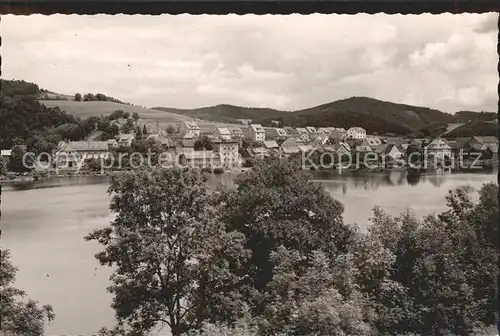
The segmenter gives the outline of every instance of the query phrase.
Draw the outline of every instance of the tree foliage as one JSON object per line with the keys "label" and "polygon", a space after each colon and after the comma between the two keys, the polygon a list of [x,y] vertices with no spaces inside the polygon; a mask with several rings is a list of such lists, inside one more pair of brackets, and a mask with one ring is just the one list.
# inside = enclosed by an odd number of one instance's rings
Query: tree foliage
{"label": "tree foliage", "polygon": [[205,183],[206,177],[197,171],[159,169],[154,171],[137,171],[113,176],[109,191],[112,196],[111,209],[117,215],[110,227],[95,231],[85,238],[89,240],[96,240],[104,246],[104,250],[95,256],[104,265],[113,265],[116,269],[111,279],[112,283],[109,289],[114,295],[113,307],[117,314],[118,326],[132,334],[143,333],[154,328],[163,322],[171,328],[172,335],[176,336],[193,329],[199,329],[204,321],[209,321],[211,316],[222,316],[228,305],[230,312],[241,310],[240,298],[229,289],[240,280],[227,270],[229,264],[237,264],[246,256],[242,246],[242,236],[236,232],[225,232],[224,227],[217,219],[217,213],[214,208],[210,207]]}
{"label": "tree foliage", "polygon": [[37,302],[26,298],[26,293],[12,286],[15,281],[15,277],[17,270],[12,264],[10,258],[10,254],[8,250],[0,250],[0,295],[1,299],[0,314],[2,321],[2,331],[5,336],[43,336],[45,325],[56,317],[50,304],[40,307]]}

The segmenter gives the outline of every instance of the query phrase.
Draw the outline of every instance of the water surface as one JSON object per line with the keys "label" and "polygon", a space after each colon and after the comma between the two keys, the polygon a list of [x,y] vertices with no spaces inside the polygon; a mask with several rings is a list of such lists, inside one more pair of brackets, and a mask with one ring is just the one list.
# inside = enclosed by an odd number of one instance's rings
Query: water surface
{"label": "water surface", "polygon": [[[46,335],[91,335],[103,326],[111,326],[115,317],[110,307],[111,297],[106,291],[110,270],[99,265],[93,256],[101,248],[96,243],[83,241],[83,237],[94,229],[107,225],[113,217],[108,210],[107,178],[94,177],[48,179],[37,183],[35,188],[28,190],[15,190],[5,186],[2,201],[2,218],[0,224],[3,232],[1,246],[11,250],[13,262],[19,269],[16,286],[26,290],[31,298],[53,305],[57,319],[51,323]],[[373,205],[380,205],[393,214],[398,214],[410,207],[419,216],[445,210],[445,197],[448,190],[464,185],[470,185],[477,189],[484,183],[496,181],[496,174],[454,174],[424,175],[417,179],[410,179],[398,172],[393,173],[340,175],[333,173],[314,173],[315,183],[323,183],[327,190],[345,205],[344,221],[366,227]],[[219,176],[213,176],[210,182],[212,186],[222,184],[231,187],[235,186],[231,175],[226,174]]]}

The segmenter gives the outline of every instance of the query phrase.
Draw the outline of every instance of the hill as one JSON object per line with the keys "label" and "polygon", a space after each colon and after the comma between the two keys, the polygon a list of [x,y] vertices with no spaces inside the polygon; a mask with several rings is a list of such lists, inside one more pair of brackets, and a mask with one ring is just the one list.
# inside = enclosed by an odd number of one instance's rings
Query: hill
{"label": "hill", "polygon": [[497,122],[486,121],[478,120],[473,120],[462,125],[454,129],[446,134],[447,137],[459,137],[482,136],[494,136],[499,137],[499,127]]}
{"label": "hill", "polygon": [[239,119],[251,119],[266,126],[273,120],[281,121],[283,125],[292,126],[334,126],[348,128],[354,126],[361,126],[371,133],[389,133],[406,134],[418,131],[424,128],[434,129],[455,121],[452,115],[433,109],[383,101],[365,97],[353,97],[297,111],[288,112],[265,108],[250,108],[228,105],[220,105],[190,110],[181,110],[158,107],[154,109],[186,115],[206,120],[230,122]]}
{"label": "hill", "polygon": [[[40,103],[47,107],[57,107],[61,110],[80,118],[107,116],[117,110],[121,110],[130,114],[137,112],[142,120],[154,124],[158,123],[161,128],[165,128],[169,125],[176,125],[184,121],[193,120],[193,117],[181,114],[135,106],[126,104],[107,101],[85,101],[63,100],[41,100]],[[210,130],[216,127],[234,125],[229,123],[200,120],[196,120],[202,130]]]}
{"label": "hill", "polygon": [[461,123],[465,123],[474,120],[489,121],[496,120],[497,118],[497,113],[493,112],[483,112],[463,111],[458,111],[460,112],[456,112],[453,116],[456,122]]}
{"label": "hill", "polygon": [[152,109],[189,116],[195,118],[212,121],[233,123],[238,121],[236,119],[249,119],[259,121],[269,118],[272,119],[277,119],[282,118],[289,114],[288,112],[281,111],[269,108],[252,108],[223,104],[215,106],[193,109],[179,109],[159,107],[155,107]]}
{"label": "hill", "polygon": [[446,124],[453,121],[453,116],[449,114],[433,109],[389,102],[366,97],[354,97],[346,99],[340,100],[330,103],[321,105],[308,109],[293,113],[303,117],[318,115],[333,121],[337,119],[341,121],[345,119],[346,115],[350,116],[358,120],[365,118],[376,118],[375,125],[371,126],[369,122],[365,122],[367,130],[376,126],[379,120],[392,124],[399,129],[407,129],[413,131],[417,131],[423,128],[439,124]]}

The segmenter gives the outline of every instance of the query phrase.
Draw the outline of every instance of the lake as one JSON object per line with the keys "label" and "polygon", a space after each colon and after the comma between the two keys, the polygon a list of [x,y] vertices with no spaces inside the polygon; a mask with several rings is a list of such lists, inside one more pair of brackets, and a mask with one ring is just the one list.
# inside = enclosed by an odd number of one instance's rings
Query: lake
{"label": "lake", "polygon": [[[101,327],[113,325],[114,314],[110,307],[111,297],[106,291],[110,270],[99,265],[93,256],[101,247],[95,243],[83,241],[83,237],[92,230],[106,225],[113,218],[108,209],[107,179],[102,177],[74,177],[53,179],[37,182],[35,189],[17,190],[4,186],[0,226],[3,230],[1,244],[2,248],[11,250],[14,265],[20,268],[17,278],[16,287],[26,290],[30,298],[53,305],[57,317],[48,327],[46,335],[91,335]],[[372,207],[378,205],[395,215],[410,207],[416,215],[423,216],[433,212],[440,212],[446,209],[445,200],[448,190],[464,185],[470,185],[478,190],[483,183],[496,181],[496,174],[477,173],[473,174],[445,174],[423,175],[418,179],[408,179],[402,172],[339,175],[335,173],[314,173],[314,182],[323,184],[330,193],[345,205],[344,220],[348,223],[356,223],[363,228],[367,227]],[[221,184],[231,187],[236,186],[230,173],[212,177],[209,183],[213,186]]]}

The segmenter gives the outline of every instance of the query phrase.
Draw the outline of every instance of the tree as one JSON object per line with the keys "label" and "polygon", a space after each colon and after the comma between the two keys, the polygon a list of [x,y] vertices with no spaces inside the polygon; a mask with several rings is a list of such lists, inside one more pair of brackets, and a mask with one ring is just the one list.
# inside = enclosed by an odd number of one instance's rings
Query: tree
{"label": "tree", "polygon": [[81,101],[82,99],[82,97],[80,93],[76,93],[74,97],[74,100],[77,101]]}
{"label": "tree", "polygon": [[12,150],[9,162],[8,169],[10,171],[18,173],[22,173],[30,171],[34,162],[33,156],[27,154],[25,158],[26,151],[20,147],[14,146]]}
{"label": "tree", "polygon": [[114,120],[122,118],[124,113],[123,110],[115,110],[109,117],[110,120]]}
{"label": "tree", "polygon": [[145,137],[146,136],[148,135],[148,131],[145,123],[143,126],[142,133]]}
{"label": "tree", "polygon": [[105,95],[101,93],[97,93],[95,97],[97,99],[95,100],[102,101],[106,101],[107,99],[106,95]]}
{"label": "tree", "polygon": [[248,294],[251,301],[252,312],[258,315],[263,314],[269,294],[267,289],[273,277],[273,264],[270,256],[280,246],[308,257],[314,251],[324,252],[327,256],[334,256],[347,249],[353,234],[352,229],[343,223],[342,215],[343,207],[341,203],[333,199],[323,186],[309,182],[310,174],[300,169],[300,163],[274,158],[257,161],[251,171],[241,174],[237,179],[238,189],[221,194],[220,202],[224,205],[223,218],[230,232],[234,231],[242,233],[247,237],[245,247],[252,251],[252,256],[244,266],[242,273],[248,276],[248,286],[253,289]]}
{"label": "tree", "polygon": [[9,159],[6,157],[0,156],[0,175],[6,175],[7,171],[8,171],[7,167],[9,166]]}
{"label": "tree", "polygon": [[166,323],[170,328],[173,336],[177,336],[194,329],[200,329],[203,323],[215,316],[225,316],[225,320],[235,320],[239,317],[229,313],[243,310],[243,305],[237,291],[240,279],[227,270],[229,266],[241,263],[245,258],[246,254],[242,246],[242,235],[236,232],[226,232],[223,223],[217,219],[218,211],[211,204],[206,184],[206,176],[195,170],[169,169],[157,169],[153,171],[140,170],[112,176],[109,191],[112,196],[110,209],[116,213],[116,217],[109,227],[92,232],[85,240],[97,240],[105,249],[95,256],[102,264],[115,267],[109,290],[114,296],[112,307],[116,310],[118,326],[135,335],[144,334],[160,323]]}
{"label": "tree", "polygon": [[201,137],[195,141],[194,148],[196,150],[209,150],[207,151],[213,150],[213,144],[211,140],[207,136],[203,136]]}
{"label": "tree", "polygon": [[166,131],[168,134],[172,134],[176,132],[176,128],[174,126],[170,125],[168,125],[166,129]]}
{"label": "tree", "polygon": [[137,112],[133,112],[132,115],[132,119],[133,117],[134,121],[138,122],[136,121],[140,119],[140,118],[139,114]]}
{"label": "tree", "polygon": [[96,99],[96,97],[91,93],[87,93],[89,94],[85,94],[84,97],[84,101],[95,101]]}
{"label": "tree", "polygon": [[373,223],[367,241],[377,241],[394,254],[394,261],[386,265],[384,273],[377,273],[383,281],[372,279],[368,283],[379,284],[365,289],[377,304],[380,318],[377,327],[380,335],[393,335],[399,332],[412,332],[422,335],[471,335],[476,329],[491,325],[496,322],[496,287],[495,280],[498,274],[497,264],[498,210],[498,186],[486,183],[480,191],[480,199],[478,204],[472,203],[467,187],[451,191],[447,198],[449,210],[437,216],[431,215],[419,221],[410,213],[405,213],[398,217],[393,217],[377,208],[374,213]]}
{"label": "tree", "polygon": [[0,294],[1,300],[0,311],[0,315],[2,319],[2,331],[5,335],[20,336],[43,336],[46,322],[52,321],[55,317],[52,307],[49,305],[39,306],[37,302],[32,300],[26,300],[26,293],[11,286],[15,281],[15,277],[17,270],[11,263],[10,258],[10,254],[8,250],[0,250]]}
{"label": "tree", "polygon": [[123,112],[122,114],[122,118],[127,119],[130,117],[130,113],[128,112]]}

